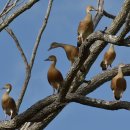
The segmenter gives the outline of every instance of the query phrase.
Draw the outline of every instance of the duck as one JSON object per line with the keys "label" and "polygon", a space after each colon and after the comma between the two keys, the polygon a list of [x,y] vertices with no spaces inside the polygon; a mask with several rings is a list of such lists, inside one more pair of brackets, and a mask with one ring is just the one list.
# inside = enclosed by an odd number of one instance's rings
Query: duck
{"label": "duck", "polygon": [[116,57],[116,53],[114,48],[114,44],[110,44],[109,49],[105,52],[104,57],[101,63],[100,64],[100,68],[101,66],[102,70],[107,70],[108,66],[112,67],[112,64]]}
{"label": "duck", "polygon": [[72,65],[78,56],[79,52],[79,48],[75,46],[72,45],[59,43],[54,42],[50,45],[50,49],[49,47],[48,51],[52,49],[60,47],[61,48],[63,48],[69,61],[71,62],[71,66]]}
{"label": "duck", "polygon": [[126,89],[127,85],[127,83],[125,79],[122,71],[122,67],[126,66],[123,64],[119,64],[118,68],[118,72],[116,76],[112,78],[111,83],[111,90],[113,91],[115,99],[117,100],[121,100],[119,99],[122,98],[123,93]]}
{"label": "duck", "polygon": [[92,18],[92,14],[89,12],[93,11],[97,11],[97,9],[96,9],[92,6],[88,5],[90,6],[87,6],[86,10],[86,14],[85,18],[81,21],[80,22],[78,26],[78,30],[77,31],[78,35],[77,40],[77,46],[80,47],[81,45],[88,36],[92,33],[93,33],[94,29],[93,21]]}
{"label": "duck", "polygon": [[17,109],[15,101],[12,97],[9,96],[9,92],[10,93],[12,89],[12,85],[8,83],[6,84],[5,85],[2,89],[6,89],[6,92],[3,94],[1,102],[2,107],[5,114],[5,117],[7,117],[7,115],[11,117],[12,120],[17,114]]}
{"label": "duck", "polygon": [[62,75],[60,71],[56,68],[57,59],[56,56],[52,55],[51,55],[46,59],[44,60],[47,61],[51,61],[52,63],[50,66],[49,70],[48,71],[47,76],[49,84],[53,87],[53,94],[55,94],[56,89],[58,93],[59,93],[61,86],[62,88],[63,82],[64,80]]}

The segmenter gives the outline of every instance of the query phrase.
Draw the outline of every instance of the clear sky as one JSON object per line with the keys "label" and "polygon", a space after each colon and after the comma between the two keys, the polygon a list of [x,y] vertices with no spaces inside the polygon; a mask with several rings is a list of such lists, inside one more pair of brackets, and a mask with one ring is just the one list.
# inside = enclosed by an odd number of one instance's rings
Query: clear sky
{"label": "clear sky", "polygon": [[[35,61],[31,79],[29,83],[27,91],[20,109],[20,112],[22,112],[28,108],[37,101],[47,96],[51,95],[53,91],[47,80],[47,73],[50,63],[44,61],[49,55],[53,54],[57,56],[58,61],[56,66],[62,73],[64,77],[65,77],[70,67],[70,63],[67,59],[64,51],[59,48],[48,52],[47,50],[53,41],[76,45],[77,41],[77,27],[80,20],[84,18],[85,14],[85,9],[87,5],[97,6],[97,0],[54,0],[54,1],[48,24],[42,38]],[[74,103],[70,103],[47,127],[46,130],[69,130],[73,129],[78,130],[80,129],[85,130],[104,130],[116,129],[120,130],[124,129],[126,130],[129,128],[130,112],[126,110],[111,111],[95,108]],[[13,89],[11,93],[15,100],[17,100],[19,96],[20,92],[25,76],[25,67],[21,57],[13,41],[8,34],[4,30],[0,34],[0,61],[1,59],[0,68],[0,86],[3,87],[5,83],[10,83],[13,85]],[[10,25],[19,40],[24,51],[29,61],[30,59],[33,47],[37,34],[42,22],[43,16],[45,14],[48,2],[48,0],[42,0],[35,5],[32,9],[21,15],[13,21]],[[94,92],[88,95],[89,96],[95,98],[107,100],[114,100],[112,92],[110,88],[110,81],[100,87]],[[113,64],[114,67],[120,63],[130,63],[127,57],[130,53],[129,48],[116,46],[116,50],[117,56]],[[117,15],[123,3],[122,0],[105,0],[105,10],[112,14]],[[87,79],[91,79],[95,75],[102,72],[100,66],[99,66],[102,59],[104,53],[108,46],[104,50],[100,55],[92,67],[91,70],[87,76]],[[100,22],[96,29],[97,30],[103,30],[107,26],[111,24],[112,20],[104,17]],[[130,101],[130,92],[129,83],[130,85],[129,77],[127,77],[127,89],[123,96],[122,100]],[[4,120],[4,116],[1,106],[0,109],[0,120]],[[2,7],[4,1],[0,1],[0,10]],[[2,96],[3,92],[0,92],[0,97]]]}

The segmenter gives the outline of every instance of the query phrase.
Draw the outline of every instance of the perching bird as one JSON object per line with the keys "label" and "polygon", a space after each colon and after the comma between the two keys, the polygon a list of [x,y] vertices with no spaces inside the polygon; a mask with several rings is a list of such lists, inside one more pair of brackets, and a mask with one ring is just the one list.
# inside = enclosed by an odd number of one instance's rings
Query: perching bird
{"label": "perching bird", "polygon": [[1,102],[4,113],[5,111],[6,117],[8,114],[11,118],[11,119],[15,117],[17,114],[17,109],[16,104],[13,98],[9,96],[9,94],[12,88],[12,85],[11,84],[7,84],[1,89],[6,89],[6,91],[3,95],[2,98],[2,102]]}
{"label": "perching bird", "polygon": [[118,100],[122,97],[123,93],[126,89],[127,84],[125,79],[123,75],[122,68],[122,67],[126,66],[124,64],[120,64],[118,68],[118,72],[116,76],[112,79],[111,84],[111,88],[114,94],[115,99]]}
{"label": "perching bird", "polygon": [[90,6],[87,6],[86,11],[86,15],[84,19],[85,20],[80,21],[77,32],[78,34],[77,42],[77,46],[80,47],[80,46],[84,41],[94,30],[92,18],[92,16],[90,12],[91,11],[95,11],[93,10],[97,11],[94,7]]}
{"label": "perching bird", "polygon": [[60,47],[64,49],[66,53],[68,59],[71,63],[72,65],[77,57],[78,57],[79,51],[78,47],[76,47],[72,45],[65,44],[57,43],[56,44],[55,42],[51,44],[49,49],[47,50],[49,50]]}
{"label": "perching bird", "polygon": [[53,95],[55,92],[55,90],[58,90],[59,93],[60,88],[62,85],[63,81],[63,77],[60,71],[58,69],[57,70],[55,66],[57,61],[56,57],[53,55],[49,56],[45,61],[52,61],[52,65],[51,63],[49,70],[48,71],[47,78],[48,76],[48,81],[53,88]]}
{"label": "perching bird", "polygon": [[111,68],[111,65],[113,62],[116,56],[116,51],[115,53],[114,45],[112,44],[110,44],[110,46],[106,53],[104,54],[104,58],[102,62],[101,61],[100,65],[102,69],[102,70],[106,70],[108,67],[109,65]]}

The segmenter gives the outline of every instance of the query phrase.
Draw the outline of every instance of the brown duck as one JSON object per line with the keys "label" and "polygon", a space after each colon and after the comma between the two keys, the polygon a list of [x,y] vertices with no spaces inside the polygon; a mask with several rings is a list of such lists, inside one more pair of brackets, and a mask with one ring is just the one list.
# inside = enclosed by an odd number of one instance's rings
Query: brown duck
{"label": "brown duck", "polygon": [[71,63],[72,64],[73,64],[75,60],[78,56],[79,52],[79,49],[76,47],[72,45],[65,44],[57,43],[56,44],[55,42],[51,44],[49,49],[47,50],[49,50],[60,47],[64,49],[66,53],[66,55],[68,59]]}
{"label": "brown duck", "polygon": [[16,104],[13,98],[9,96],[9,94],[12,89],[12,85],[11,84],[7,84],[1,89],[6,89],[6,91],[3,95],[2,98],[2,102],[1,102],[4,113],[5,111],[6,117],[8,114],[11,118],[11,119],[15,117],[17,114],[17,109]]}
{"label": "brown duck", "polygon": [[58,90],[59,93],[59,90],[62,85],[63,81],[63,77],[60,71],[58,69],[57,70],[55,66],[57,61],[56,57],[53,55],[49,56],[45,61],[52,61],[52,65],[51,63],[49,70],[48,69],[47,79],[48,77],[48,81],[53,88],[53,94],[55,94],[55,90]]}
{"label": "brown duck", "polygon": [[86,15],[84,19],[85,20],[80,21],[77,32],[78,34],[77,42],[77,46],[80,47],[80,46],[88,36],[92,33],[93,33],[94,29],[93,23],[92,16],[90,12],[91,11],[95,11],[93,10],[97,11],[96,10],[95,8],[91,6],[87,6],[86,11]]}
{"label": "brown duck", "polygon": [[104,58],[100,65],[102,69],[102,70],[106,70],[108,67],[109,65],[111,68],[111,65],[113,62],[116,56],[116,51],[115,53],[114,45],[112,44],[110,44],[110,46],[106,53],[104,54]]}
{"label": "brown duck", "polygon": [[122,97],[123,93],[126,89],[127,84],[122,71],[122,67],[126,66],[124,64],[120,64],[118,68],[118,72],[116,76],[112,79],[111,84],[111,88],[114,94],[115,99],[118,100]]}

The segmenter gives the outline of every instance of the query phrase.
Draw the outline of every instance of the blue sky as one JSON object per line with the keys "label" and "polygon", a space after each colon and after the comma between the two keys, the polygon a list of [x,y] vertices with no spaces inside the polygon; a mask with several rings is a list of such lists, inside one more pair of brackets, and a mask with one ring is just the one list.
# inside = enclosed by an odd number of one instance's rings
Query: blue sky
{"label": "blue sky", "polygon": [[[85,14],[85,9],[87,5],[91,5],[96,6],[96,0],[54,0],[54,1],[47,27],[43,35],[38,51],[34,65],[32,76],[30,81],[22,104],[20,110],[22,112],[32,105],[32,104],[41,99],[53,93],[53,91],[47,80],[47,73],[50,63],[44,61],[49,55],[53,54],[57,56],[58,61],[56,66],[62,73],[64,77],[65,77],[70,67],[70,63],[67,59],[64,51],[59,48],[48,52],[47,50],[49,47],[51,42],[61,42],[76,45],[77,41],[77,27],[80,20],[84,18]],[[102,130],[119,129],[117,130],[127,129],[129,126],[129,119],[130,121],[129,111],[123,110],[114,111],[110,111],[72,103],[67,106],[47,127],[46,130],[60,130],[73,129],[78,130],[80,129],[85,130],[86,128],[92,130]],[[7,33],[4,31],[0,33],[0,57],[1,61],[0,66],[0,86],[3,87],[5,83],[10,83],[14,86],[11,94],[17,101],[24,80],[25,72],[25,67],[20,55],[13,41]],[[42,22],[43,16],[45,14],[48,2],[48,0],[42,0],[33,7],[33,8],[20,16],[13,21],[10,26],[14,31],[19,40],[28,60],[30,59],[33,47],[37,34]],[[88,95],[88,96],[101,99],[110,100],[114,100],[113,95],[110,89],[110,82],[103,85],[94,92]],[[122,62],[125,63],[130,63],[128,57],[126,56],[130,55],[129,48],[121,47],[115,47],[117,54],[117,56],[113,64],[115,66]],[[122,5],[122,0],[115,1],[111,0],[105,0],[105,10],[115,15],[117,15]],[[102,72],[99,65],[102,59],[104,53],[108,46],[107,46],[97,59],[87,77],[87,78],[91,79],[95,75]],[[112,20],[104,17],[100,22],[96,29],[97,30],[103,30],[105,27],[110,25]],[[130,93],[129,83],[129,77],[127,77],[127,89],[123,96],[122,100],[130,101],[129,91]],[[1,106],[0,109],[0,120],[4,120],[4,116]],[[0,1],[0,8],[2,8],[3,1]],[[3,92],[0,92],[0,97],[2,96]]]}

